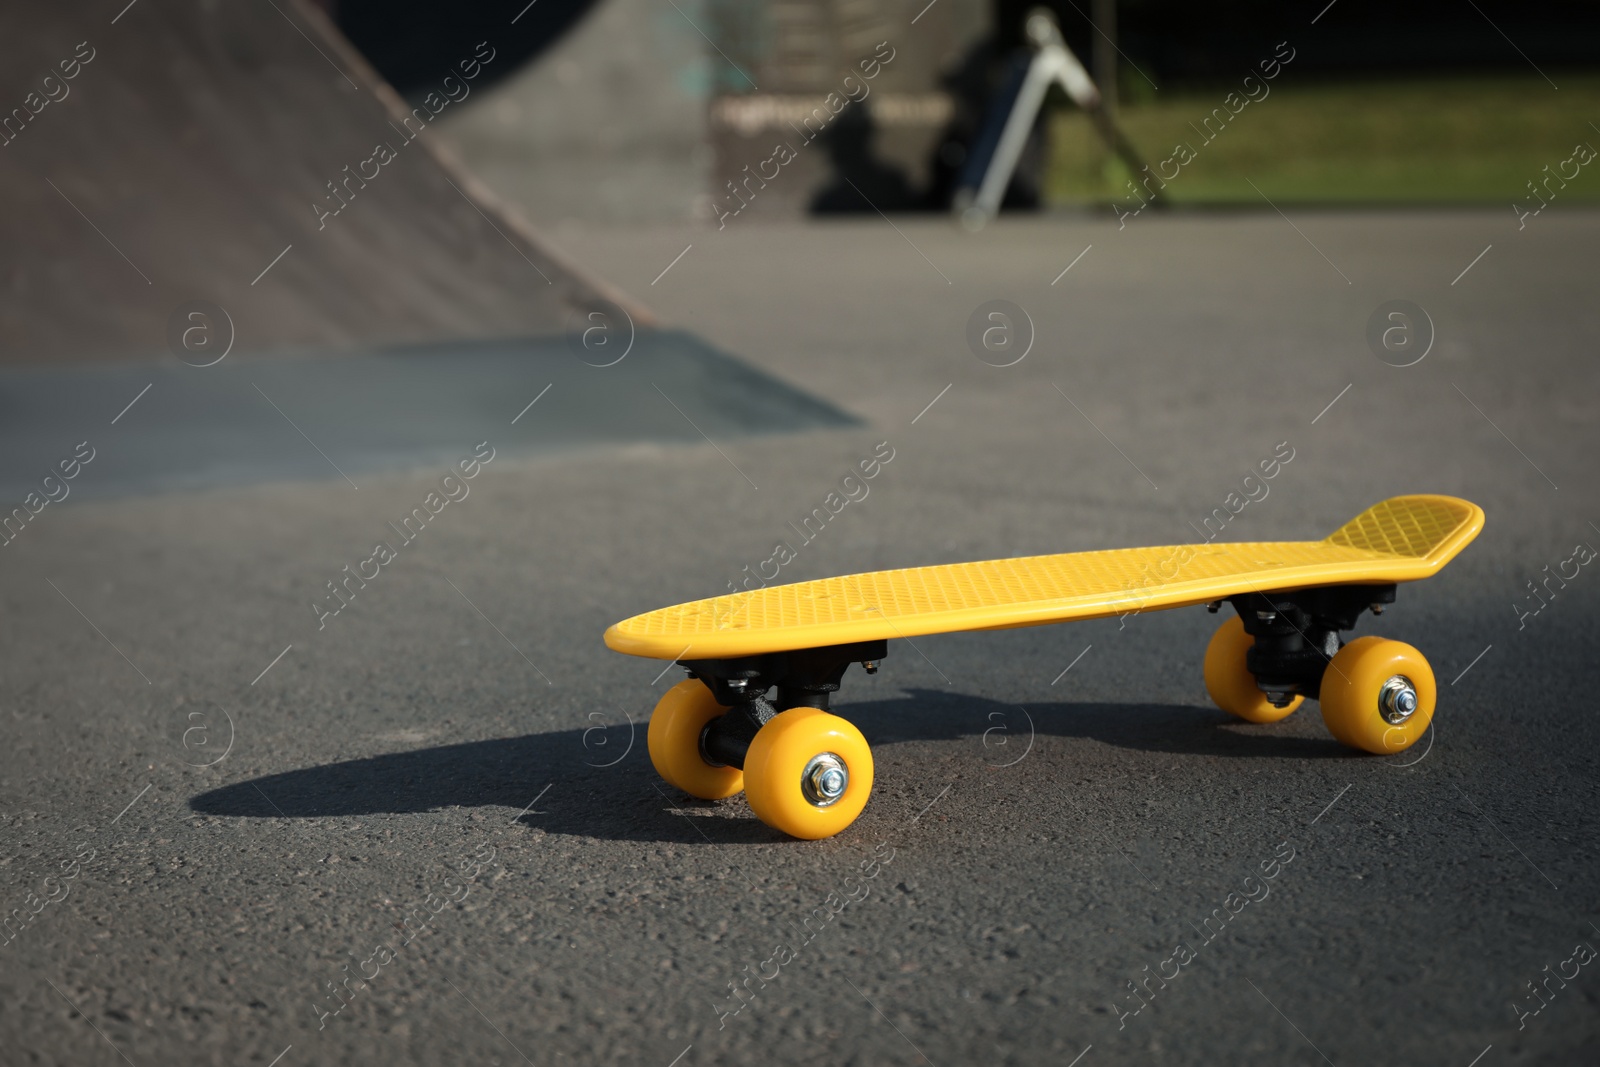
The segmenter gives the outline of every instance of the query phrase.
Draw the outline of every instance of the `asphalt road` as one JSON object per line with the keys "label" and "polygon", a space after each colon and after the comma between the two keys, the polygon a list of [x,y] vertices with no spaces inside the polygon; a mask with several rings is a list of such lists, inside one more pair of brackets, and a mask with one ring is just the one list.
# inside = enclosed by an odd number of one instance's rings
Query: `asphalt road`
{"label": "asphalt road", "polygon": [[[863,420],[858,426],[532,454],[518,447],[540,409],[481,428],[495,459],[337,615],[320,615],[330,582],[438,485],[445,465],[202,492],[52,503],[0,552],[4,910],[24,916],[0,969],[0,1059],[37,1064],[896,1064],[1568,1064],[1600,1059],[1600,971],[1595,855],[1599,577],[1589,565],[1543,602],[1527,590],[1599,538],[1594,277],[1600,213],[1551,213],[1518,232],[1508,211],[1234,216],[1010,221],[975,236],[919,221],[553,235],[570,253],[683,328]],[[1374,501],[1411,490],[1461,494],[1487,509],[1486,531],[1456,562],[1360,628],[1413,642],[1432,660],[1442,691],[1433,737],[1399,758],[1357,756],[1330,740],[1312,704],[1276,727],[1236,724],[1207,703],[1199,664],[1215,619],[1198,609],[1106,622],[896,642],[879,675],[850,674],[838,706],[875,744],[877,791],[858,823],[822,843],[779,839],[737,802],[693,803],[658,782],[644,752],[644,721],[673,674],[604,649],[603,627],[638,611],[722,591],[883,440],[895,457],[785,572],[794,580],[879,567],[1179,541],[1283,441],[1294,458],[1227,530],[1236,539],[1318,538]],[[991,367],[968,349],[968,318],[993,298],[1020,305],[1037,335],[1020,363]],[[1372,312],[1394,298],[1422,305],[1437,335],[1419,363],[1392,367],[1365,340]],[[111,453],[138,407],[94,442]],[[729,986],[757,972],[741,1010]]]}

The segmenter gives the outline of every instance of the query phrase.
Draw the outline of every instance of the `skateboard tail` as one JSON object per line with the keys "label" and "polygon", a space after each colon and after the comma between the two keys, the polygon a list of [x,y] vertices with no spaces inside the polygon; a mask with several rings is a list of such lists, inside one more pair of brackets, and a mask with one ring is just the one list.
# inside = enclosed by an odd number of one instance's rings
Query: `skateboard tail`
{"label": "skateboard tail", "polygon": [[1325,538],[1324,543],[1412,560],[1426,567],[1429,573],[1435,572],[1455,556],[1481,532],[1485,519],[1484,511],[1476,504],[1452,496],[1419,494],[1389,498],[1367,509]]}

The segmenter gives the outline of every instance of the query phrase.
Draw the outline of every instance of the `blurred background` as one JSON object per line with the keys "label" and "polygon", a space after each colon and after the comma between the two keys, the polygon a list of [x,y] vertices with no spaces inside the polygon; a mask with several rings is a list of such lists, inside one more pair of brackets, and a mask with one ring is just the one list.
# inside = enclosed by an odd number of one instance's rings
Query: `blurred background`
{"label": "blurred background", "polygon": [[[1196,136],[1196,125],[1285,41],[1292,60],[1269,86],[1273,107],[1214,141],[1169,189],[1171,202],[1199,205],[1261,202],[1245,174],[1273,201],[1338,205],[1508,202],[1548,163],[1549,145],[1586,128],[1600,104],[1600,10],[1588,3],[1518,4],[1341,0],[1307,19],[1267,1],[1201,5],[1153,0],[1058,0],[1051,4],[939,0],[920,13],[916,44],[888,64],[847,134],[804,158],[779,192],[756,198],[751,215],[777,217],[871,209],[838,180],[842,174],[883,210],[944,210],[986,111],[1003,85],[1007,60],[1027,46],[1022,28],[1028,11],[1045,6],[1104,92],[1108,109],[1151,163]],[[576,218],[606,223],[708,217],[734,181],[840,84],[857,60],[899,33],[900,4],[870,0],[788,0],[760,4],[715,0],[698,7],[633,0],[541,1],[518,22],[492,89],[448,119],[442,130],[484,180],[545,222]],[[330,5],[340,28],[408,98],[426,92],[457,51],[498,31],[502,5],[347,2]],[[1092,206],[1127,198],[1128,169],[1110,154],[1087,117],[1056,89],[1011,195],[1013,206]],[[1593,200],[1596,187],[1587,183],[1570,197]]]}
{"label": "blurred background", "polygon": [[[176,304],[205,296],[222,276],[249,276],[246,348],[559,331],[573,302],[622,296],[560,259],[547,239],[573,228],[781,222],[845,214],[944,213],[981,177],[1033,49],[1023,30],[1033,4],[971,0],[781,0],[761,4],[719,0],[539,0],[535,3],[330,0],[266,4],[143,2],[102,18],[75,4],[20,8],[9,16],[1,190],[17,209],[0,222],[10,297],[0,312],[16,360],[85,360],[159,339]],[[1529,10],[1504,2],[1390,4],[1341,0],[1306,13],[1263,2],[1207,7],[1147,0],[1061,0],[1044,8],[1101,89],[1093,115],[1052,85],[1003,186],[1006,210],[1123,215],[1153,198],[1165,207],[1491,205],[1509,213],[1594,201],[1598,184],[1574,179],[1571,141],[1591,135],[1600,100],[1600,7],[1571,1]],[[379,182],[368,141],[394,132],[392,153],[417,140],[395,178]],[[549,291],[509,300],[503,272],[521,260],[540,271]],[[27,265],[48,248],[53,275],[89,284],[97,295],[86,308]],[[395,228],[366,207],[329,222],[357,194],[412,222]],[[257,273],[300,232],[300,249],[264,280]],[[76,239],[86,222],[123,262]],[[375,280],[353,290],[351,270]],[[381,285],[400,259],[412,266]]]}

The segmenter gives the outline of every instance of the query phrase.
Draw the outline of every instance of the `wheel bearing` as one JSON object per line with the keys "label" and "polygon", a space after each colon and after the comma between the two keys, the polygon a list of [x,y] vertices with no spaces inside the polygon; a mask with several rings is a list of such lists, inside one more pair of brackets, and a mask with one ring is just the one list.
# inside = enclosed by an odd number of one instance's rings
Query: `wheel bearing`
{"label": "wheel bearing", "polygon": [[1378,697],[1378,710],[1381,717],[1392,726],[1401,726],[1417,712],[1419,704],[1418,697],[1413,681],[1403,675],[1394,675],[1387,680],[1380,689]]}
{"label": "wheel bearing", "polygon": [[848,789],[849,777],[848,767],[836,753],[826,752],[812,757],[807,763],[801,774],[801,788],[806,801],[816,808],[827,808],[842,798]]}

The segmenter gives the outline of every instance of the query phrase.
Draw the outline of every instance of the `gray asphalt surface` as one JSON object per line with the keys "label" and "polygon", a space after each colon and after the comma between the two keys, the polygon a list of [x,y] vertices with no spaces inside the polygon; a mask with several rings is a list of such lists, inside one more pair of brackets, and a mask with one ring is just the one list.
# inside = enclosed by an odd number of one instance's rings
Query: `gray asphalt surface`
{"label": "gray asphalt surface", "polygon": [[[1006,222],[972,238],[935,221],[555,235],[575,257],[714,345],[865,420],[854,427],[520,457],[531,418],[483,426],[496,458],[336,616],[312,605],[447,473],[445,467],[196,493],[53,503],[1,552],[5,910],[55,896],[15,934],[0,973],[0,1059],[23,1063],[746,1064],[1565,1064],[1600,1058],[1600,978],[1575,945],[1600,945],[1594,845],[1598,579],[1587,565],[1534,615],[1526,586],[1600,538],[1596,490],[1595,213],[1550,214],[1518,233],[1507,212],[1319,214],[1233,216]],[[895,449],[884,471],[785,570],[794,580],[873,568],[1183,540],[1282,441],[1295,457],[1228,529],[1230,539],[1317,538],[1383,496],[1418,490],[1461,494],[1487,509],[1486,531],[1456,562],[1360,628],[1415,643],[1431,658],[1443,693],[1430,746],[1388,759],[1353,754],[1330,740],[1312,704],[1275,727],[1234,723],[1206,701],[1200,659],[1216,620],[1201,611],[896,643],[878,676],[849,675],[838,707],[875,745],[877,791],[858,823],[822,843],[783,840],[735,802],[691,802],[657,781],[644,750],[644,721],[673,675],[603,648],[603,627],[638,611],[723,591],[882,440]],[[1438,334],[1422,362],[1400,369],[1377,359],[1364,340],[1370,314],[1391,298],[1422,304]],[[1022,306],[1038,337],[1014,367],[986,366],[967,347],[968,316],[997,297]],[[729,985],[755,971],[755,998],[736,1014]],[[138,407],[95,441],[107,454]]]}

